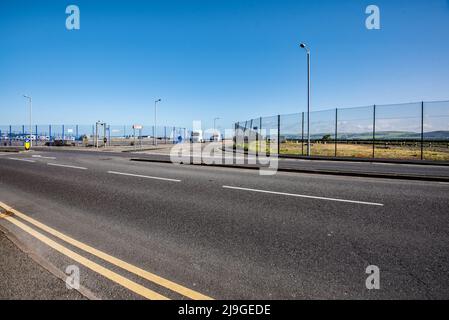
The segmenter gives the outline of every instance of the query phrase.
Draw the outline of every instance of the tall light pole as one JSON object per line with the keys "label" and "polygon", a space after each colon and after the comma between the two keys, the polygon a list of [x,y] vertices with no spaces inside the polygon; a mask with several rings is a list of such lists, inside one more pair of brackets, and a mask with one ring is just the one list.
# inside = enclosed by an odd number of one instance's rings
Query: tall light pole
{"label": "tall light pole", "polygon": [[29,100],[29,121],[30,139],[30,148],[32,145],[32,97],[25,95],[23,95],[23,97]]}
{"label": "tall light pole", "polygon": [[156,139],[157,133],[157,103],[162,101],[160,100],[162,99],[156,99],[154,103],[154,143],[156,147],[157,145],[157,137]]}
{"label": "tall light pole", "polygon": [[307,72],[308,82],[307,86],[308,90],[307,97],[307,156],[310,156],[310,90],[311,92],[310,85],[310,51],[306,44],[301,42],[300,47],[306,50],[307,54]]}

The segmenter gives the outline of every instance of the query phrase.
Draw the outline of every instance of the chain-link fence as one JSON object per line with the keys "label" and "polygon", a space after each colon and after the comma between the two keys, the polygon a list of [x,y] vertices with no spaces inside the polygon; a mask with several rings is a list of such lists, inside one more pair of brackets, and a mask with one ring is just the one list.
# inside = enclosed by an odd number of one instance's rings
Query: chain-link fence
{"label": "chain-link fence", "polygon": [[131,125],[109,125],[99,126],[95,125],[31,125],[31,129],[29,125],[0,125],[0,146],[23,146],[25,139],[31,139],[34,146],[103,146],[133,146],[140,147],[158,144],[171,144],[180,143],[189,140],[191,133],[189,129],[173,126],[159,126],[155,127],[150,125],[135,128]]}
{"label": "chain-link fence", "polygon": [[[422,102],[388,105],[376,105],[353,108],[338,108],[310,113],[310,156],[393,159],[449,161],[449,101],[439,101],[437,102]],[[280,155],[299,156],[307,156],[308,142],[307,112],[258,118],[236,123],[235,128],[234,148],[238,151],[257,151],[261,144],[276,140],[276,150],[270,150]],[[257,143],[250,143],[256,139]]]}

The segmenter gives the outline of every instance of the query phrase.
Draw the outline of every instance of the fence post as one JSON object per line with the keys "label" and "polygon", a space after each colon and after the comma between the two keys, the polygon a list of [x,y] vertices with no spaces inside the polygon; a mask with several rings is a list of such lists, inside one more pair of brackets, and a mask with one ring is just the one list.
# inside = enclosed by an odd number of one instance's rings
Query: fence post
{"label": "fence post", "polygon": [[236,123],[238,122],[234,123],[234,136],[235,140],[233,140],[233,153],[235,156],[236,152],[236,146],[238,138],[237,137],[238,127],[238,123]]}
{"label": "fence post", "polygon": [[153,138],[153,145],[156,145],[156,141],[155,132],[156,131],[155,128],[154,124],[152,128]]}
{"label": "fence post", "polygon": [[75,139],[76,141],[79,137],[79,129],[77,124],[76,127]]}
{"label": "fence post", "polygon": [[373,108],[373,138],[372,142],[373,146],[373,151],[372,158],[375,158],[375,136],[376,130],[375,132],[376,120],[376,105],[374,105]]}
{"label": "fence post", "polygon": [[49,142],[53,141],[52,140],[52,132],[51,125],[49,125]]}
{"label": "fence post", "polygon": [[335,111],[335,135],[334,139],[335,143],[335,157],[337,157],[337,145],[338,129],[338,108],[336,108]]}
{"label": "fence post", "polygon": [[63,143],[65,140],[65,127],[66,126],[62,125],[62,137]]}
{"label": "fence post", "polygon": [[10,124],[9,129],[9,146],[12,146],[12,127]]}
{"label": "fence post", "polygon": [[[277,121],[278,119],[277,130],[278,128],[277,133],[277,153],[279,156],[280,152],[280,142],[281,144],[280,139],[280,120],[281,116],[279,115],[278,114],[278,118]],[[271,146],[270,149],[271,151]]]}
{"label": "fence post", "polygon": [[246,154],[249,154],[250,152],[250,144],[251,138],[250,140],[251,133],[253,129],[253,119],[251,119],[250,122],[249,133],[247,145],[247,150]]}
{"label": "fence post", "polygon": [[[22,125],[22,135],[25,136],[25,127],[26,126]],[[30,134],[31,134],[31,133],[30,132]]]}
{"label": "fence post", "polygon": [[424,135],[424,103],[422,100],[421,105],[421,160],[423,160],[424,159],[423,154]]}
{"label": "fence post", "polygon": [[301,154],[303,157],[304,153],[304,112],[302,112],[302,132],[301,139],[302,147]]}
{"label": "fence post", "polygon": [[35,125],[35,144],[37,147],[38,139],[38,127],[39,126]]}
{"label": "fence post", "polygon": [[[262,145],[262,117],[260,117],[259,124],[259,137],[258,135],[259,142],[258,151],[261,151]],[[265,154],[266,151],[266,149],[264,153],[261,154]]]}

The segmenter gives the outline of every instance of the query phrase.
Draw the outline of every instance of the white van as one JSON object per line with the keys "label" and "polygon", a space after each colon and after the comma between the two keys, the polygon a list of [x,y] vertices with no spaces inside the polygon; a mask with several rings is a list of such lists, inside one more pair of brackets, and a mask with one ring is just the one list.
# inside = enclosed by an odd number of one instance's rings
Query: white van
{"label": "white van", "polygon": [[204,141],[203,137],[202,130],[194,130],[196,131],[192,131],[191,134],[190,141],[193,143],[203,143]]}

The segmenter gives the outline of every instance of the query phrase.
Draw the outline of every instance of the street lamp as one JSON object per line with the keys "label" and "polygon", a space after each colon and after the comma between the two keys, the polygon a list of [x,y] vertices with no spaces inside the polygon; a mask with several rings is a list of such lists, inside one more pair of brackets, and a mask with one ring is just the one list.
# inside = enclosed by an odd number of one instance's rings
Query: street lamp
{"label": "street lamp", "polygon": [[162,101],[160,100],[162,99],[156,99],[154,103],[154,145],[157,146],[157,140],[156,136],[157,126],[157,103]]}
{"label": "street lamp", "polygon": [[308,90],[307,97],[307,148],[307,156],[310,156],[310,90],[310,51],[306,44],[301,42],[300,47],[306,50],[307,54],[307,65],[308,71],[307,69],[308,82],[307,86]]}
{"label": "street lamp", "polygon": [[23,95],[23,97],[29,100],[29,121],[30,139],[30,148],[32,145],[32,112],[32,97],[25,95]]}

